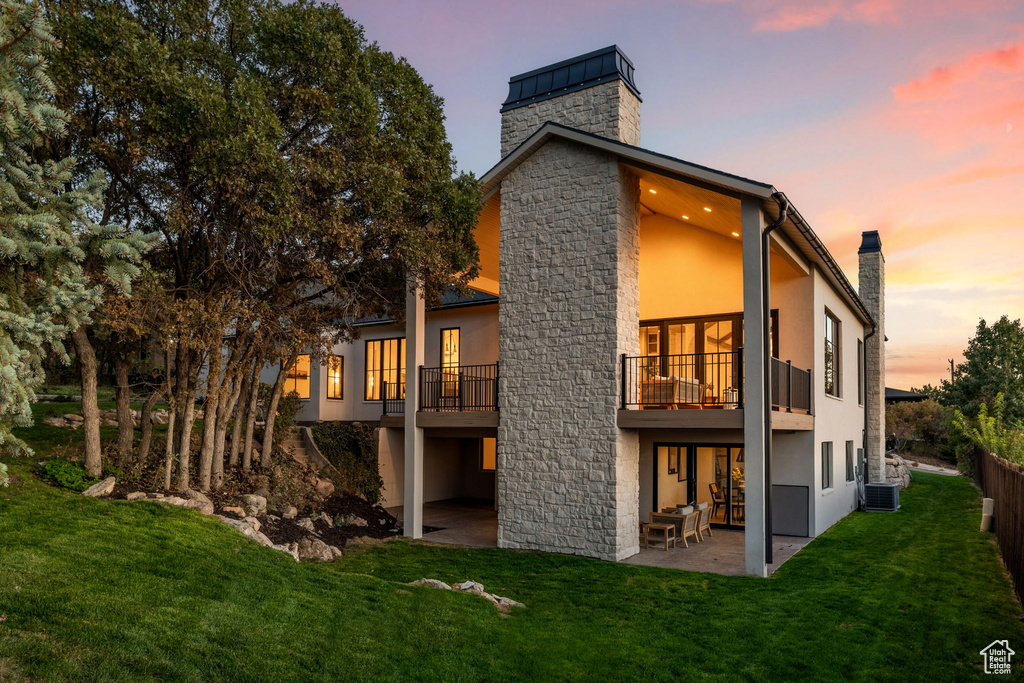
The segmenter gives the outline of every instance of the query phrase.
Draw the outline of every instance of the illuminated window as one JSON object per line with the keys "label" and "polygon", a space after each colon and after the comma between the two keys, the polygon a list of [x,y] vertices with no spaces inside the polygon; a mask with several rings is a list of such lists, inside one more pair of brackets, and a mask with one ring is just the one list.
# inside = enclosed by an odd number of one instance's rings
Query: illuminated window
{"label": "illuminated window", "polygon": [[368,401],[379,401],[386,397],[382,394],[384,384],[387,383],[386,398],[390,399],[405,398],[405,338],[393,338],[366,342],[366,352],[364,398]]}
{"label": "illuminated window", "polygon": [[455,328],[441,329],[441,341],[442,397],[457,397],[459,392],[460,340],[460,328]]}
{"label": "illuminated window", "polygon": [[287,373],[285,382],[284,393],[287,395],[293,392],[297,394],[300,399],[310,399],[310,354],[303,354],[298,356],[295,362]]}
{"label": "illuminated window", "polygon": [[481,470],[488,471],[494,471],[496,468],[496,438],[483,438],[481,450]]}
{"label": "illuminated window", "polygon": [[327,399],[343,399],[343,372],[344,358],[340,356],[331,355],[328,360],[327,379]]}

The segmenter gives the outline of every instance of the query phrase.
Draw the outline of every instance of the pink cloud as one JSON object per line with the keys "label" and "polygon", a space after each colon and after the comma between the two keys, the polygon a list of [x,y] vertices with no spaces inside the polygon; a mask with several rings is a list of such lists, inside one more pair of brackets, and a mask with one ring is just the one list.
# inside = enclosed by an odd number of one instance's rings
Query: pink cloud
{"label": "pink cloud", "polygon": [[1024,41],[1008,47],[972,55],[953,65],[937,67],[924,77],[895,87],[893,93],[896,99],[904,101],[928,101],[951,96],[954,86],[961,83],[972,81],[990,70],[1005,74],[1013,74],[1024,73]]}
{"label": "pink cloud", "polygon": [[902,4],[901,0],[829,0],[825,2],[812,2],[785,2],[775,7],[773,14],[758,21],[754,28],[755,31],[774,31],[779,32],[794,31],[826,25],[834,20],[868,24],[895,23],[899,21],[899,9]]}

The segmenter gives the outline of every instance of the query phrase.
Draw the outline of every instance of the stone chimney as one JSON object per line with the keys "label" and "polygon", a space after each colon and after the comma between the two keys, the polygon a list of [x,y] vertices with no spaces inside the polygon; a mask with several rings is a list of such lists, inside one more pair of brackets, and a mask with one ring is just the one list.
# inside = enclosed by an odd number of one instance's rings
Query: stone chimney
{"label": "stone chimney", "polygon": [[546,122],[550,121],[636,146],[640,140],[640,95],[633,81],[634,66],[615,45],[512,77],[509,82],[509,94],[502,106],[501,153],[502,159]]}
{"label": "stone chimney", "polygon": [[864,231],[862,235],[862,243],[859,249],[859,295],[876,324],[875,333],[865,340],[864,349],[865,395],[864,399],[867,416],[865,439],[865,452],[867,460],[867,481],[872,484],[885,482],[885,372],[885,264],[880,237],[877,231]]}

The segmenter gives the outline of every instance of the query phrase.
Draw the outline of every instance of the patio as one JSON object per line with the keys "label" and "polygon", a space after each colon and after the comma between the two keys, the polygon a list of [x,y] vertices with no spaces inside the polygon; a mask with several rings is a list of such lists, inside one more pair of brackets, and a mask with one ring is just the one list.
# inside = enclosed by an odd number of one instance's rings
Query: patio
{"label": "patio", "polygon": [[[689,547],[669,548],[667,552],[662,548],[641,549],[639,553],[622,561],[628,564],[712,573],[729,576],[745,575],[744,532],[736,530],[714,529],[713,536],[700,543],[689,541]],[[488,548],[497,547],[497,514],[489,502],[464,498],[425,503],[423,509],[424,525],[439,529],[422,535],[422,540],[432,543],[467,547]],[[811,538],[775,535],[773,539],[774,563],[768,566],[769,575],[811,541]],[[403,507],[388,507],[388,511],[401,521]]]}

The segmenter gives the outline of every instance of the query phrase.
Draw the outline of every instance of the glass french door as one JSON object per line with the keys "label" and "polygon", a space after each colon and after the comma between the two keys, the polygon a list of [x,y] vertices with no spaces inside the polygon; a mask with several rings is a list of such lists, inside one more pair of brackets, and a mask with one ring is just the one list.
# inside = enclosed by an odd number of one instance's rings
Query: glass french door
{"label": "glass french door", "polygon": [[730,445],[671,443],[659,443],[655,446],[654,469],[654,510],[659,512],[669,509],[704,502],[712,508],[711,522],[717,526],[741,528],[745,525],[745,465],[742,446]]}

